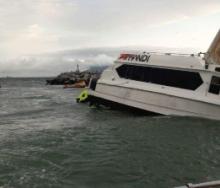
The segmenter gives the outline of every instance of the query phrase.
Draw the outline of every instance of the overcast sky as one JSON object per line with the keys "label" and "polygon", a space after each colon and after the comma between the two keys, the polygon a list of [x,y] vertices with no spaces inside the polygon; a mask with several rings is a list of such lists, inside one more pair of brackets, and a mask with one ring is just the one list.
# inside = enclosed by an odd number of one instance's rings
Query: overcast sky
{"label": "overcast sky", "polygon": [[[37,54],[62,50],[71,49],[99,47],[140,46],[169,47],[195,49],[199,51],[206,51],[211,41],[220,27],[220,0],[186,0],[182,1],[178,0],[0,0],[0,68],[7,72],[5,66],[5,62],[13,64],[12,59],[16,59],[31,54]],[[18,66],[22,66],[21,62]],[[40,63],[41,67],[44,64]]]}

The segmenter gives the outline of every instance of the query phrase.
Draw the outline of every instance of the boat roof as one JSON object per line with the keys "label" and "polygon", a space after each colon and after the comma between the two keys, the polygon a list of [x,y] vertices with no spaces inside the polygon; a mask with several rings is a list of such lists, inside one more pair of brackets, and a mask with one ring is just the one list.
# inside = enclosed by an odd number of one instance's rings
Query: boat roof
{"label": "boat roof", "polygon": [[122,53],[116,61],[116,62],[121,63],[127,63],[138,64],[155,66],[172,67],[190,69],[195,69],[204,70],[205,68],[205,62],[204,57],[201,53],[199,54],[187,54],[167,53],[147,52],[144,52],[135,54],[129,53]]}

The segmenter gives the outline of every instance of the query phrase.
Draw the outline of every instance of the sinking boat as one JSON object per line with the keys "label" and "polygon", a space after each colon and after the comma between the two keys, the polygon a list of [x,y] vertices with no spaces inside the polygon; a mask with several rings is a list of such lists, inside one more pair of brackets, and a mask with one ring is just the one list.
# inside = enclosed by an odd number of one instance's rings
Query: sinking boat
{"label": "sinking boat", "polygon": [[148,112],[165,115],[192,116],[220,120],[220,30],[211,45],[207,53],[189,54],[157,53],[151,53],[145,52],[136,54],[126,53],[121,54],[112,66],[107,68],[102,74],[99,79],[91,79],[89,87],[89,99],[91,103],[101,103],[109,105],[130,107]]}

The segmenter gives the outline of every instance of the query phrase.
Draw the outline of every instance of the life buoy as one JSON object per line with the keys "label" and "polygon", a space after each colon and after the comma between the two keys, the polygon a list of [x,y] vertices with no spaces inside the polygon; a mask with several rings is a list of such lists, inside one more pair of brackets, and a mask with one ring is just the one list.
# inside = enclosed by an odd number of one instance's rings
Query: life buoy
{"label": "life buoy", "polygon": [[83,90],[77,98],[77,102],[81,102],[79,103],[83,102],[86,102],[88,98],[88,92],[89,91],[85,90],[84,91]]}

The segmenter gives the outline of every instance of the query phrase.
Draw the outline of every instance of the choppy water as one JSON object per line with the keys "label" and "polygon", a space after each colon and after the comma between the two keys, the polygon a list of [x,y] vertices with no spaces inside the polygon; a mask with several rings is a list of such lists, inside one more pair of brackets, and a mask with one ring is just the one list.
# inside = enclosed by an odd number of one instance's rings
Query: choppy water
{"label": "choppy water", "polygon": [[46,187],[107,188],[167,188],[191,182],[199,182],[220,179],[220,122],[195,118],[167,117],[153,117],[139,116],[124,112],[90,108],[84,104],[75,104],[75,98],[81,91],[71,89],[65,90],[60,87],[44,86],[45,79],[1,79],[2,88],[0,90],[0,187]]}

